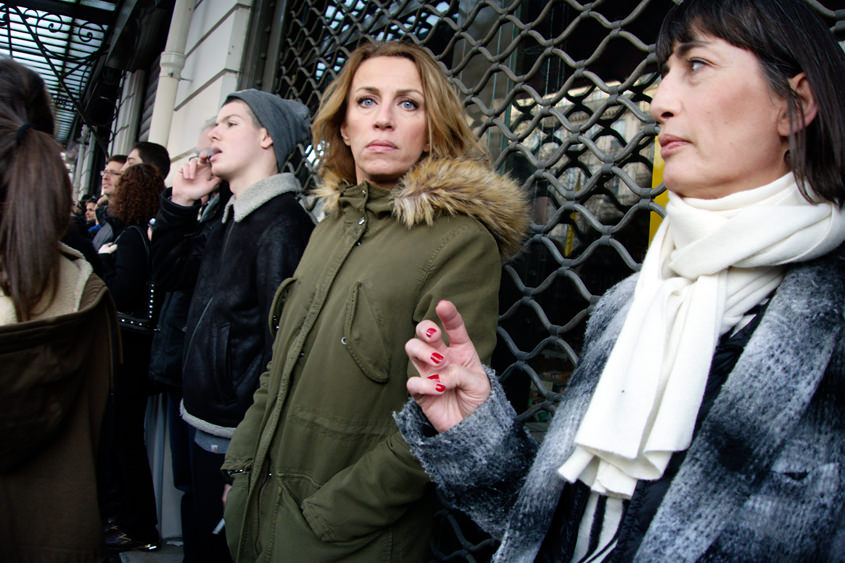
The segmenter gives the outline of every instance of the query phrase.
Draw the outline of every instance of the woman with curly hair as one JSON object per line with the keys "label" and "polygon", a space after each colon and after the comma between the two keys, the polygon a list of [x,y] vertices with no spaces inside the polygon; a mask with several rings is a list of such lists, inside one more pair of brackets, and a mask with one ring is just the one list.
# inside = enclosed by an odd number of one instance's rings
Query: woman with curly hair
{"label": "woman with curly hair", "polygon": [[[152,335],[122,323],[123,362],[116,373],[114,411],[106,422],[101,508],[106,519],[106,546],[115,549],[156,549],[158,545],[157,522],[152,480],[144,442],[144,420],[148,388],[147,381]],[[118,311],[137,318],[145,318],[148,308],[148,283],[150,279],[150,261],[147,223],[157,213],[160,194],[165,188],[163,179],[154,166],[142,163],[126,168],[119,182],[108,211],[117,234],[114,243],[108,243],[99,249],[103,264],[103,277],[114,298]]]}

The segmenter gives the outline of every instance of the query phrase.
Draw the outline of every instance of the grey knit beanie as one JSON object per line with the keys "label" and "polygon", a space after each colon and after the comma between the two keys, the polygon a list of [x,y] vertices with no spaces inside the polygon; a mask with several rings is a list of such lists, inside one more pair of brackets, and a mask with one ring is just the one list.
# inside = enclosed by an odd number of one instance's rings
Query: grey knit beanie
{"label": "grey knit beanie", "polygon": [[277,171],[281,171],[282,166],[296,145],[309,139],[310,129],[308,108],[299,102],[294,100],[284,99],[278,96],[267,92],[254,89],[246,89],[229,94],[225,100],[224,105],[236,99],[242,101],[248,105],[259,121],[261,126],[267,130],[273,142],[277,165]]}

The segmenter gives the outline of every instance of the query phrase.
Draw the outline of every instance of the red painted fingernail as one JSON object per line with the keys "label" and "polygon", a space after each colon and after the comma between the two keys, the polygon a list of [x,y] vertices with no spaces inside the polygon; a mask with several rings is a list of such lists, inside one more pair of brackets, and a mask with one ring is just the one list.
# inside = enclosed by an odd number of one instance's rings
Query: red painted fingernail
{"label": "red painted fingernail", "polygon": [[445,386],[441,384],[437,384],[435,387],[436,391],[438,392],[442,392],[445,390]]}
{"label": "red painted fingernail", "polygon": [[433,328],[429,328],[426,332],[426,336],[430,338],[436,331],[437,330]]}
{"label": "red painted fingernail", "polygon": [[439,374],[434,374],[429,376],[428,375],[428,379],[440,381]]}
{"label": "red painted fingernail", "polygon": [[436,352],[431,354],[431,359],[435,364],[439,364],[440,363],[444,360],[444,356]]}

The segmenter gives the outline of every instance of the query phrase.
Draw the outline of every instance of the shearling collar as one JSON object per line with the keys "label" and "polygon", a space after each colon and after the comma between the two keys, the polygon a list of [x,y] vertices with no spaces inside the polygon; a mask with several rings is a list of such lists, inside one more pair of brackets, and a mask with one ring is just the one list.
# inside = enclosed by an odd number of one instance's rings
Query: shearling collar
{"label": "shearling collar", "polygon": [[301,187],[295,176],[289,173],[280,173],[261,179],[250,186],[239,196],[232,195],[223,211],[221,221],[226,224],[231,211],[234,215],[234,221],[238,223],[271,199],[284,193],[301,191]]}
{"label": "shearling collar", "polygon": [[[517,184],[507,176],[499,175],[483,162],[468,160],[424,159],[406,174],[392,191],[392,214],[401,223],[409,227],[421,224],[432,224],[437,215],[468,215],[477,219],[489,230],[496,240],[500,251],[504,255],[511,255],[518,251],[529,222],[527,197]],[[327,177],[316,190],[316,195],[324,200],[326,213],[337,214],[340,208],[340,195],[347,184]]]}
{"label": "shearling collar", "polygon": [[[36,306],[31,320],[37,320],[72,313],[78,310],[83,291],[93,271],[91,266],[78,251],[62,243],[58,243],[61,256],[59,263],[59,289],[53,297],[52,301],[47,300],[48,292]],[[0,289],[0,326],[17,323],[17,317],[12,299]]]}

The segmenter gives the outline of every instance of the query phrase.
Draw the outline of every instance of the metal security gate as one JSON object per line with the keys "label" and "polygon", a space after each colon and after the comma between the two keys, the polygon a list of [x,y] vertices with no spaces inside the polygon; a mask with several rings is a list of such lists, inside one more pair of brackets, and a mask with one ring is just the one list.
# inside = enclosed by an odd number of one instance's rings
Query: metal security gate
{"label": "metal security gate", "polygon": [[[315,112],[322,92],[356,46],[365,39],[412,41],[430,50],[453,80],[472,118],[472,126],[486,144],[498,169],[517,179],[533,200],[532,225],[522,253],[503,268],[498,343],[493,362],[518,413],[540,439],[578,357],[587,318],[594,303],[609,287],[638,269],[646,250],[651,230],[661,214],[660,163],[655,167],[655,124],[648,113],[648,104],[659,77],[652,48],[660,23],[673,0],[607,0],[580,4],[576,0],[434,1],[297,0],[259,3],[253,15],[244,84],[302,100]],[[438,515],[432,547],[433,559],[443,561],[485,561],[495,549],[495,543],[458,512],[443,510]],[[309,187],[314,185],[311,169],[318,156],[310,146],[287,164]],[[845,10],[833,10],[835,0],[807,0],[843,38]]]}

